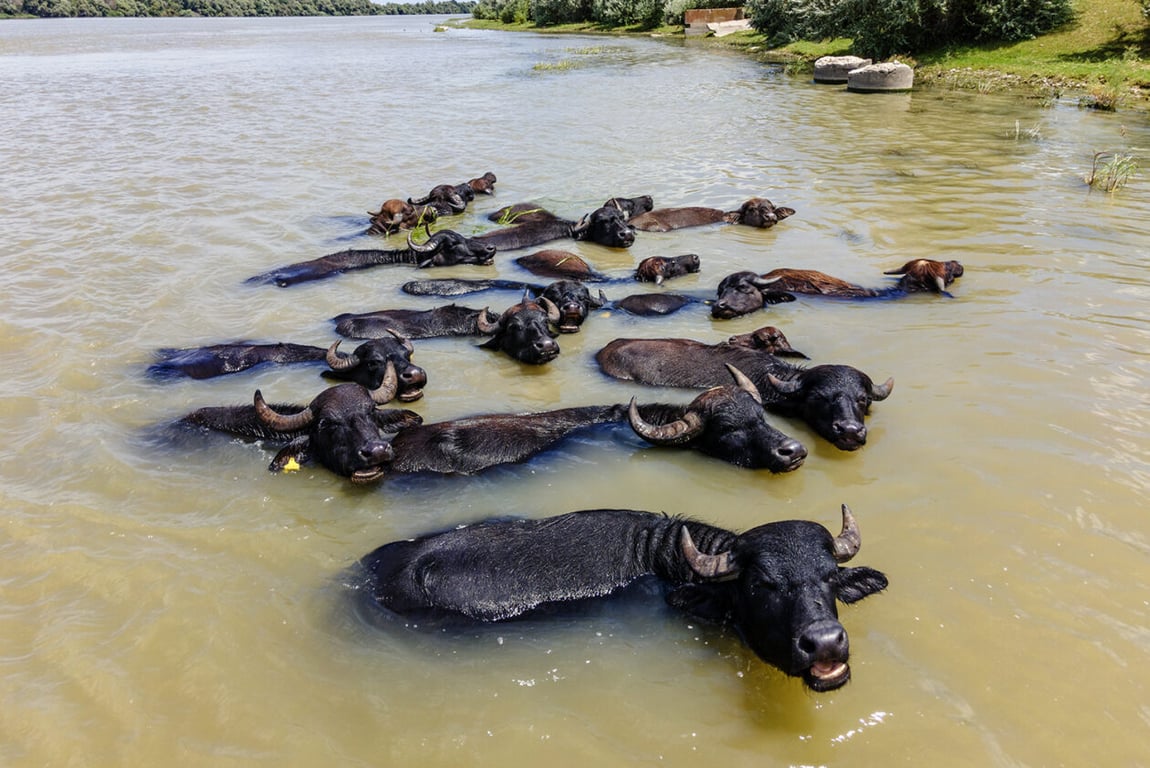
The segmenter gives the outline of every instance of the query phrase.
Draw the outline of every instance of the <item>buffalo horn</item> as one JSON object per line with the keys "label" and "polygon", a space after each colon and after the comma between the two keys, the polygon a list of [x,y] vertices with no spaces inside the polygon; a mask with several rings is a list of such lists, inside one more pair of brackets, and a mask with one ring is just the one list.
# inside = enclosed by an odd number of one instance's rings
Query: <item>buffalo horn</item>
{"label": "buffalo horn", "polygon": [[546,311],[549,322],[556,324],[561,320],[561,314],[559,308],[549,299],[541,296],[539,299],[539,303]]}
{"label": "buffalo horn", "polygon": [[290,432],[302,429],[310,425],[314,417],[310,406],[296,414],[290,415],[280,414],[270,407],[265,401],[260,390],[256,389],[254,396],[254,405],[257,416],[263,423],[272,429],[281,432]]}
{"label": "buffalo horn", "polygon": [[488,308],[485,307],[478,312],[476,318],[476,322],[478,329],[481,333],[490,335],[496,333],[500,330],[502,323],[502,318],[494,323],[487,320]]}
{"label": "buffalo horn", "polygon": [[872,400],[881,401],[887,398],[891,394],[894,384],[893,376],[885,381],[883,385],[875,385],[872,383],[871,392]]}
{"label": "buffalo horn", "polygon": [[695,573],[704,578],[713,579],[732,575],[738,571],[729,550],[715,555],[706,554],[699,551],[694,543],[687,526],[683,525],[681,529],[680,538],[681,550],[688,564]]}
{"label": "buffalo horn", "polygon": [[782,279],[782,275],[771,278],[759,277],[755,278],[752,282],[753,285],[760,290]]}
{"label": "buffalo horn", "polygon": [[940,275],[935,274],[934,279],[937,288],[940,293],[944,293],[946,286],[944,278]]}
{"label": "buffalo horn", "polygon": [[640,416],[635,397],[630,400],[629,411],[629,421],[634,431],[641,437],[653,443],[674,445],[688,441],[701,432],[705,425],[701,417],[693,411],[689,411],[680,419],[667,425],[654,425],[647,422]]}
{"label": "buffalo horn", "polygon": [[385,372],[379,387],[370,391],[373,402],[380,405],[390,402],[395,396],[398,390],[398,377],[393,360],[388,360],[386,365]]}
{"label": "buffalo horn", "polygon": [[608,303],[608,299],[602,290],[600,288],[597,299],[592,298],[591,302],[592,306],[596,308],[600,308]]}
{"label": "buffalo horn", "polygon": [[734,378],[739,388],[749,393],[759,405],[762,405],[762,400],[759,391],[752,381],[736,367],[729,363],[725,365]]}
{"label": "buffalo horn", "polygon": [[798,379],[784,380],[780,379],[772,374],[767,374],[768,381],[775,390],[781,394],[793,394],[799,391],[801,384]]}
{"label": "buffalo horn", "polygon": [[327,364],[334,371],[346,371],[355,368],[360,364],[360,360],[354,353],[347,355],[340,355],[337,350],[342,341],[337,341],[331,345],[327,351],[325,359]]}
{"label": "buffalo horn", "polygon": [[849,507],[843,503],[842,508],[842,529],[839,535],[834,539],[833,552],[835,560],[840,563],[849,561],[859,550],[861,546],[861,535],[856,521]]}
{"label": "buffalo horn", "polygon": [[408,354],[414,354],[414,347],[411,341],[393,328],[388,328],[387,332],[395,338],[401,343]]}
{"label": "buffalo horn", "polygon": [[438,238],[433,236],[425,243],[421,245],[415,243],[412,237],[413,233],[409,233],[407,237],[407,245],[410,250],[417,253],[426,254],[435,254],[442,246],[442,238]]}

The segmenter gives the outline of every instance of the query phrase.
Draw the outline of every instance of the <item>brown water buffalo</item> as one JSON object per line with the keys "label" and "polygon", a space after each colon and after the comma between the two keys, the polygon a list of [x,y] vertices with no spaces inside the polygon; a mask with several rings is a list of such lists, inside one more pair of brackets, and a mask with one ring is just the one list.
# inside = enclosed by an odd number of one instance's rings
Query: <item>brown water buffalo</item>
{"label": "brown water buffalo", "polygon": [[495,191],[495,185],[497,181],[496,175],[489,171],[479,177],[468,180],[467,184],[474,194],[480,194],[493,195]]}
{"label": "brown water buffalo", "polygon": [[282,287],[325,278],[335,274],[385,265],[405,264],[423,268],[466,264],[491,265],[496,251],[493,246],[459,234],[450,230],[442,230],[432,235],[424,244],[416,244],[409,233],[406,249],[390,250],[368,249],[351,249],[278,268],[247,279],[247,284],[272,284]]}
{"label": "brown water buffalo", "polygon": [[491,521],[386,544],[363,557],[353,586],[376,607],[410,619],[414,624],[436,628],[450,622],[498,622],[547,613],[593,599],[605,599],[643,578],[656,579],[664,585],[667,603],[697,620],[730,625],[759,658],[821,693],[840,688],[850,679],[848,634],[838,619],[837,602],[851,604],[888,587],[886,575],[869,567],[843,567],[861,548],[861,532],[852,511],[843,504],[841,531],[836,536],[818,523],[796,520],[769,523],[739,534],[691,520],[641,511],[609,509],[588,510],[535,520]]}
{"label": "brown water buffalo", "polygon": [[326,362],[330,368],[321,374],[328,378],[356,382],[372,390],[381,386],[389,364],[393,367],[398,379],[397,398],[405,403],[421,398],[427,381],[426,371],[411,362],[414,348],[409,339],[388,327],[379,337],[360,345],[349,356],[338,352],[339,341],[328,348],[288,343],[261,344],[238,342],[185,349],[165,349],[158,352],[159,359],[149,367],[147,373],[154,378],[185,377],[203,379],[238,373],[260,365]]}
{"label": "brown water buffalo", "polygon": [[315,462],[355,483],[368,483],[380,480],[395,454],[385,435],[419,424],[422,418],[410,411],[379,408],[394,396],[398,384],[393,367],[379,388],[372,390],[355,383],[340,383],[323,391],[306,406],[290,405],[269,406],[258,389],[251,405],[202,408],[182,418],[181,423],[227,433],[250,439],[286,441],[287,445],[276,455],[269,467],[273,471],[280,471],[293,459],[301,464]]}
{"label": "brown water buffalo", "polygon": [[608,279],[592,267],[582,258],[576,254],[568,251],[556,249],[546,249],[516,258],[515,263],[536,276],[557,279],[569,279],[587,282],[595,282]]}
{"label": "brown water buffalo", "polygon": [[399,199],[390,199],[381,204],[380,209],[374,212],[369,211],[370,222],[367,234],[390,235],[402,229],[413,230],[436,221],[438,215],[434,207],[423,205],[417,206]]}
{"label": "brown water buffalo", "polygon": [[700,257],[696,254],[686,254],[681,256],[671,257],[652,256],[642,260],[637,267],[634,276],[635,280],[642,282],[654,282],[659,286],[666,280],[689,274],[699,273],[700,268]]}
{"label": "brown water buffalo", "polygon": [[612,207],[616,208],[628,219],[641,214],[651,211],[653,208],[653,198],[648,195],[628,198],[613,197],[604,202],[602,207]]}
{"label": "brown water buffalo", "polygon": [[719,209],[703,207],[688,207],[655,209],[631,218],[629,223],[636,229],[643,231],[663,232],[685,228],[720,223],[740,224],[760,228],[768,228],[795,213],[794,209],[783,207],[776,207],[766,198],[753,198],[746,201],[736,211],[724,211]]}
{"label": "brown water buffalo", "polygon": [[651,385],[700,388],[720,384],[725,379],[727,365],[734,365],[752,381],[761,394],[765,408],[781,414],[801,418],[817,433],[842,450],[857,450],[866,444],[867,430],[864,421],[872,402],[887,399],[893,388],[893,378],[876,386],[868,375],[849,365],[818,365],[807,368],[794,365],[771,353],[747,346],[744,340],[711,345],[689,339],[666,338],[662,339],[616,339],[598,351],[596,359],[602,371],[612,377]]}

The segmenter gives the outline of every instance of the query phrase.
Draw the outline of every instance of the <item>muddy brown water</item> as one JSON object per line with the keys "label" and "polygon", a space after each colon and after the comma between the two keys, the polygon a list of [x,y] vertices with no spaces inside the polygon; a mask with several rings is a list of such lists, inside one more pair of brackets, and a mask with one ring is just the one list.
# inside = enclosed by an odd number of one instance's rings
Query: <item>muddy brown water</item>
{"label": "muddy brown water", "polygon": [[[7,765],[731,765],[1146,765],[1150,733],[1150,539],[1147,534],[1150,205],[1144,174],[1115,196],[1091,192],[1082,181],[1096,150],[1146,156],[1150,133],[1144,112],[1083,112],[1072,102],[935,90],[872,97],[849,94],[737,55],[661,40],[435,30],[435,18],[7,21],[0,25],[3,280],[0,289],[3,446],[0,450],[0,763]],[[334,314],[433,303],[397,291],[413,270],[387,267],[284,290],[242,281],[271,267],[375,242],[355,237],[379,202],[492,170],[498,191],[446,225],[476,233],[496,206],[528,199],[575,218],[612,195],[652,194],[657,204],[729,207],[762,195],[798,213],[770,231],[721,226],[641,236],[629,251],[568,244],[596,267],[622,277],[644,256],[699,253],[703,270],[668,287],[703,294],[736,269],[815,268],[870,286],[911,257],[959,259],[967,270],[947,298],[917,296],[898,301],[800,300],[732,321],[713,321],[702,306],[654,320],[600,310],[547,367],[526,367],[459,339],[418,342],[415,360],[430,373],[426,397],[413,406],[426,420],[650,397],[686,401],[690,392],[634,387],[601,376],[592,354],[616,336],[679,336],[711,341],[774,324],[816,362],[852,363],[896,389],[872,410],[868,446],[840,453],[796,421],[774,420],[811,451],[803,468],[782,476],[737,469],[690,453],[645,448],[624,433],[589,434],[528,464],[469,478],[393,478],[364,490],[315,468],[278,476],[265,471],[272,449],[220,439],[168,444],[156,427],[198,406],[249,401],[256,386],[272,399],[306,401],[323,385],[315,367],[268,369],[207,381],[154,382],[143,375],[154,349],[245,338],[327,345]],[[372,624],[350,606],[339,582],[354,560],[386,541],[491,516],[538,516],[601,506],[683,513],[739,530],[772,520],[805,517],[834,527],[842,502],[856,510],[865,543],[856,561],[888,573],[890,589],[840,611],[851,638],[853,682],[820,696],[760,662],[729,633],[695,623],[642,599],[581,619],[447,637]],[[523,277],[507,254],[493,268],[461,267],[433,275]],[[611,299],[633,290],[626,283],[603,287]],[[506,293],[476,301],[507,306]]]}

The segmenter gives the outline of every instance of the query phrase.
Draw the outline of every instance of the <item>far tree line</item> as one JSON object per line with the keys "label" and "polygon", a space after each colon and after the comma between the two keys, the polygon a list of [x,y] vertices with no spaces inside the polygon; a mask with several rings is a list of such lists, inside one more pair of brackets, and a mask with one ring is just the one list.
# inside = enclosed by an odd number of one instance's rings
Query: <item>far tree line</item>
{"label": "far tree line", "polygon": [[472,0],[429,0],[411,3],[374,3],[369,0],[0,0],[0,17],[164,17],[187,16],[214,17],[398,15],[447,14],[471,15],[476,3]]}

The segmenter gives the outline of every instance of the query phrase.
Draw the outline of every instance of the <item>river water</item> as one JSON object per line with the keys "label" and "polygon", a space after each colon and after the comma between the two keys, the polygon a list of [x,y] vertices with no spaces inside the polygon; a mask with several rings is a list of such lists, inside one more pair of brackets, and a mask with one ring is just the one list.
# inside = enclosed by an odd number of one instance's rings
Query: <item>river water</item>
{"label": "river water", "polygon": [[[1082,181],[1097,150],[1148,156],[1146,112],[1093,113],[1063,100],[936,90],[861,97],[735,54],[663,40],[436,30],[437,18],[5,21],[0,26],[1,167],[0,424],[0,764],[68,766],[651,765],[1019,766],[1150,765],[1150,418],[1145,384],[1150,367],[1150,204],[1144,172],[1116,195],[1093,192]],[[483,412],[535,410],[640,397],[687,401],[691,392],[632,387],[600,375],[592,354],[617,336],[682,336],[713,342],[772,323],[816,362],[846,362],[897,384],[890,398],[873,406],[867,447],[843,454],[796,421],[774,420],[810,450],[805,466],[787,476],[737,469],[694,454],[647,448],[625,433],[594,433],[527,464],[474,477],[396,478],[364,490],[315,467],[277,476],[265,470],[273,449],[221,439],[165,444],[162,425],[201,405],[249,402],[256,386],[275,401],[307,401],[323,386],[314,366],[263,369],[210,381],[155,382],[143,375],[155,349],[245,338],[329,345],[333,314],[435,304],[397,291],[412,270],[386,267],[287,289],[242,284],[250,274],[376,240],[354,237],[378,203],[490,172],[498,174],[497,193],[444,225],[476,233],[496,206],[529,199],[575,219],[612,195],[652,194],[657,204],[731,207],[759,195],[798,213],[770,231],[724,226],[641,236],[629,251],[565,243],[601,270],[623,277],[642,256],[699,253],[703,270],[671,286],[704,293],[736,269],[815,268],[869,286],[912,257],[959,259],[967,270],[947,298],[920,296],[897,301],[800,300],[732,321],[714,321],[702,306],[654,320],[601,311],[544,367],[526,367],[457,338],[417,342],[415,361],[430,372],[425,398],[411,406],[429,421]],[[774,519],[807,518],[834,527],[842,502],[856,510],[865,543],[855,562],[884,570],[891,587],[840,612],[852,639],[853,682],[821,696],[761,663],[732,636],[639,599],[587,618],[448,638],[378,626],[352,610],[340,581],[354,560],[384,542],[491,516],[542,516],[582,508],[621,507],[689,515],[740,531]],[[507,254],[492,267],[456,267],[436,275],[525,277]],[[633,289],[611,283],[609,299]]]}

